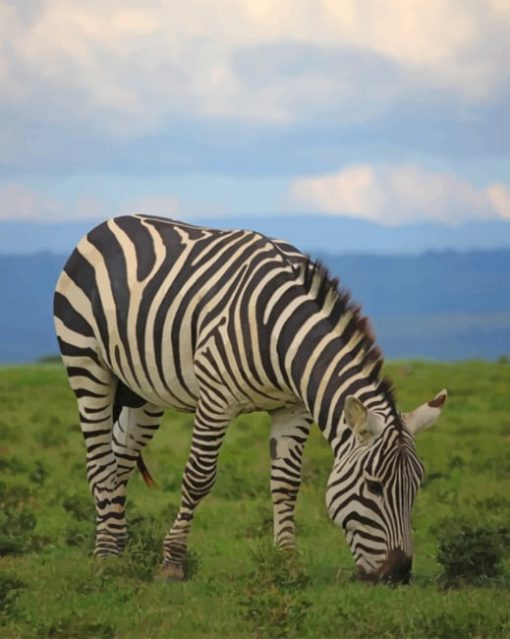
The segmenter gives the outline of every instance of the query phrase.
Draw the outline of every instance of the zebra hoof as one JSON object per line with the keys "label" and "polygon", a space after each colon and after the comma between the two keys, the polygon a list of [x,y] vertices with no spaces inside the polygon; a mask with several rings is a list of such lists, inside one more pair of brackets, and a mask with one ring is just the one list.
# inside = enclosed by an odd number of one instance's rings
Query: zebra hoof
{"label": "zebra hoof", "polygon": [[180,581],[184,581],[184,573],[182,565],[168,564],[164,564],[162,568],[159,576],[159,580],[165,582]]}
{"label": "zebra hoof", "polygon": [[93,555],[95,559],[102,560],[110,558],[118,558],[120,553],[118,547],[115,545],[113,545],[108,547],[102,546],[94,550]]}

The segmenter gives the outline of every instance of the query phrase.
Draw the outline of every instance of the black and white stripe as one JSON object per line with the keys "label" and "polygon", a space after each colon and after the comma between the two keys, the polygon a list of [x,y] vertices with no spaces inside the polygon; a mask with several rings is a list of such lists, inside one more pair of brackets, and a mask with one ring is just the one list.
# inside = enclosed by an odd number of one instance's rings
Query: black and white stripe
{"label": "black and white stripe", "polygon": [[[411,432],[437,418],[446,394],[405,417],[397,413],[389,386],[378,377],[382,361],[364,318],[322,268],[292,247],[253,232],[206,229],[151,216],[138,215],[114,218],[93,229],[76,247],[57,282],[54,304],[56,329],[65,366],[77,400],[86,445],[88,478],[97,510],[96,555],[118,554],[126,540],[125,500],[127,482],[137,463],[147,476],[140,453],[159,426],[165,407],[196,413],[191,448],[183,477],[181,507],[164,543],[164,571],[168,577],[181,578],[187,538],[198,502],[210,491],[215,479],[218,454],[228,425],[238,413],[266,410],[272,413],[270,449],[275,544],[282,547],[294,546],[294,507],[301,480],[301,459],[312,421],[316,422],[333,449],[335,460],[326,495],[331,518],[344,527],[355,559],[364,575],[392,576],[411,557],[410,510],[422,473]],[[377,483],[383,488],[381,496],[366,492]]]}

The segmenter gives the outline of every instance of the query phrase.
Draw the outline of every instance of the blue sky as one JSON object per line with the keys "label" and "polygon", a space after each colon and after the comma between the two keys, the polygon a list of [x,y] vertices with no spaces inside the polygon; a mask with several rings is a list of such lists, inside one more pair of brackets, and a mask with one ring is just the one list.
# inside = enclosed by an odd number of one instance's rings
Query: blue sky
{"label": "blue sky", "polygon": [[470,221],[510,220],[510,0],[249,0],[116,2],[111,0],[76,2],[68,0],[0,0],[0,220],[68,221],[108,217],[119,212],[146,211],[185,219],[277,213],[346,216],[390,225],[429,222],[452,225]]}

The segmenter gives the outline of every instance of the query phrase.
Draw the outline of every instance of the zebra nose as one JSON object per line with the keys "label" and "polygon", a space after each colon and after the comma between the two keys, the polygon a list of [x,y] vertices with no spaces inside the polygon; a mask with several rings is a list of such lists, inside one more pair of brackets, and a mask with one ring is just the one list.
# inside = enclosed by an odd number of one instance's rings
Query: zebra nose
{"label": "zebra nose", "polygon": [[401,549],[395,549],[390,551],[385,562],[379,571],[380,580],[386,583],[397,584],[409,584],[412,566],[412,557],[407,556]]}

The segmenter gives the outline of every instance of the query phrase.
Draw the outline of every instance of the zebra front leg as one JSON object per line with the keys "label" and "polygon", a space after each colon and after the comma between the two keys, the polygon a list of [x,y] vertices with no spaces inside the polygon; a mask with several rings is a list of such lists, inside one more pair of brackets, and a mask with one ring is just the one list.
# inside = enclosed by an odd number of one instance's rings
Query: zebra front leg
{"label": "zebra front leg", "polygon": [[183,476],[180,508],[173,524],[165,538],[163,549],[163,562],[162,575],[164,579],[173,580],[180,580],[184,579],[183,563],[187,549],[187,541],[196,509],[201,500],[209,493],[216,479],[218,454],[227,428],[232,418],[213,405],[200,402],[196,411],[191,448]]}
{"label": "zebra front leg", "polygon": [[271,413],[272,421],[270,437],[271,471],[271,491],[273,507],[273,519],[274,541],[275,546],[282,549],[290,549],[296,547],[294,514],[297,497],[301,482],[301,470],[303,449],[309,435],[312,419],[304,404],[277,410]]}
{"label": "zebra front leg", "polygon": [[117,537],[117,545],[121,551],[127,542],[127,524],[125,516],[125,506],[127,485],[144,447],[152,438],[154,434],[159,428],[164,412],[161,408],[149,403],[147,403],[140,407],[123,407],[113,428],[112,447],[116,462],[116,473],[117,483],[124,499],[123,508],[119,513]]}

